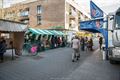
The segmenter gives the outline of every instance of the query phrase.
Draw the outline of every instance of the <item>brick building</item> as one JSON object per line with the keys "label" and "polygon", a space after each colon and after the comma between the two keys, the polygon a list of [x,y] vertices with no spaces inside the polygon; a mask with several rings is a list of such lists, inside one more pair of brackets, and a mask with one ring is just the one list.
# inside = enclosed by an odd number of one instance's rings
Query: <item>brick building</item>
{"label": "brick building", "polygon": [[78,4],[76,4],[74,0],[28,0],[26,1],[12,5],[13,6],[4,9],[3,14],[5,15],[1,16],[5,19],[16,21],[27,23],[30,27],[34,28],[47,29],[62,29],[73,30],[78,31],[79,26],[79,22],[82,21],[90,19],[90,18],[85,12],[80,10],[81,9]]}
{"label": "brick building", "polygon": [[0,0],[0,8],[3,8],[3,0]]}
{"label": "brick building", "polygon": [[2,12],[3,4],[3,0],[0,0],[0,20],[2,17]]}

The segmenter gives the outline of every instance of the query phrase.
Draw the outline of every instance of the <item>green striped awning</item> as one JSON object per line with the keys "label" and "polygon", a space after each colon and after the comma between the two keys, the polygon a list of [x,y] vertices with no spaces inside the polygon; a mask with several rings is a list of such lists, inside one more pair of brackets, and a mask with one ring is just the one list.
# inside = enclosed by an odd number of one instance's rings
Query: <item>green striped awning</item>
{"label": "green striped awning", "polygon": [[65,35],[62,31],[57,31],[60,33],[58,34]]}
{"label": "green striped awning", "polygon": [[50,35],[55,35],[53,33],[48,30],[42,30],[44,31]]}
{"label": "green striped awning", "polygon": [[36,30],[37,29],[29,28],[29,31],[33,33],[34,34],[42,34],[42,33]]}
{"label": "green striped awning", "polygon": [[47,35],[48,33],[43,30],[39,29],[37,29],[37,31],[43,34]]}
{"label": "green striped awning", "polygon": [[54,30],[50,30],[50,32],[51,32],[55,35],[65,35],[63,32]]}
{"label": "green striped awning", "polygon": [[35,34],[48,35],[59,35],[62,36],[60,35],[65,35],[62,31],[50,30],[44,30],[38,29],[30,28],[29,27],[28,32],[33,32],[31,33]]}

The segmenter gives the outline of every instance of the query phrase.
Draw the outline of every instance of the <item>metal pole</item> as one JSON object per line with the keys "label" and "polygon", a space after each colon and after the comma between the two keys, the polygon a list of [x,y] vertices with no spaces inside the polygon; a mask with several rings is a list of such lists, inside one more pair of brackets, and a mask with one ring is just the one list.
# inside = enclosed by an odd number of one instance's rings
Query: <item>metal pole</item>
{"label": "metal pole", "polygon": [[12,47],[12,60],[14,60],[14,56],[13,49]]}
{"label": "metal pole", "polygon": [[108,60],[108,15],[107,17],[107,23],[106,27],[107,25],[106,37],[106,60]]}
{"label": "metal pole", "polygon": [[14,60],[14,56],[13,47],[13,42],[11,42],[12,52],[12,60]]}

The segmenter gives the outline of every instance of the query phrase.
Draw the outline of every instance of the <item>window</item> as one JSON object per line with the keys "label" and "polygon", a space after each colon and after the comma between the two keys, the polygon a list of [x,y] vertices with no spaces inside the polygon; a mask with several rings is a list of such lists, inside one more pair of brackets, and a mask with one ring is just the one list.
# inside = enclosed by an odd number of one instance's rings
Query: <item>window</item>
{"label": "window", "polygon": [[26,9],[20,12],[20,16],[24,16],[22,17],[27,16],[29,15],[29,8],[26,8]]}
{"label": "window", "polygon": [[38,5],[37,8],[37,14],[41,14],[42,13],[42,9],[41,5]]}
{"label": "window", "polygon": [[37,16],[37,24],[40,25],[41,25],[41,16]]}
{"label": "window", "polygon": [[120,12],[117,12],[116,15],[115,22],[116,28],[120,29]]}

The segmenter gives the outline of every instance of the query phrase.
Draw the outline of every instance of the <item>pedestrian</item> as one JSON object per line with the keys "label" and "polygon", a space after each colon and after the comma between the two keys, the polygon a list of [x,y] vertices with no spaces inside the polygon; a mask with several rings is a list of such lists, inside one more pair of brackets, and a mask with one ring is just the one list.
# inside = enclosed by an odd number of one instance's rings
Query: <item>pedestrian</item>
{"label": "pedestrian", "polygon": [[37,43],[38,46],[37,49],[38,47],[37,51],[40,52],[41,50],[41,35],[39,35]]}
{"label": "pedestrian", "polygon": [[100,50],[101,50],[103,42],[103,38],[101,36],[99,39],[99,46]]}
{"label": "pedestrian", "polygon": [[1,40],[0,43],[0,59],[1,61],[0,62],[3,62],[4,60],[4,54],[6,51],[6,42],[2,37],[0,40]]}
{"label": "pedestrian", "polygon": [[80,46],[80,42],[77,36],[76,35],[74,39],[73,37],[72,43],[72,47],[74,51],[74,53],[72,53],[72,62],[76,61],[74,60],[79,60],[80,54],[79,50]]}
{"label": "pedestrian", "polygon": [[62,35],[62,47],[66,47],[65,46],[66,41],[64,37]]}
{"label": "pedestrian", "polygon": [[54,45],[56,49],[58,46],[57,36],[54,37],[55,45]]}
{"label": "pedestrian", "polygon": [[85,49],[87,52],[88,48],[88,37],[85,37]]}
{"label": "pedestrian", "polygon": [[58,46],[59,48],[61,44],[61,40],[60,37],[57,37]]}
{"label": "pedestrian", "polygon": [[85,41],[83,37],[82,36],[80,42],[81,46],[81,50],[84,51],[85,49]]}
{"label": "pedestrian", "polygon": [[89,43],[90,51],[93,51],[93,41],[91,37]]}
{"label": "pedestrian", "polygon": [[45,51],[46,45],[46,35],[45,35],[42,37],[41,44],[42,51]]}
{"label": "pedestrian", "polygon": [[54,49],[55,47],[55,40],[54,35],[52,35],[51,42],[51,48]]}

